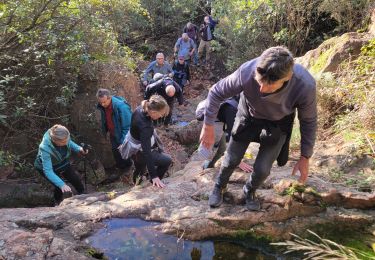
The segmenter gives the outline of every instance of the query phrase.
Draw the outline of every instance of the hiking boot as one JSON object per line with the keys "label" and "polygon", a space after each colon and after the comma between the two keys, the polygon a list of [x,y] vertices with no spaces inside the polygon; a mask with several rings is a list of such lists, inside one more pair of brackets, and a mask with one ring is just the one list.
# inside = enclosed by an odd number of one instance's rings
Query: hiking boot
{"label": "hiking boot", "polygon": [[209,197],[209,203],[210,207],[218,207],[222,204],[223,200],[223,193],[225,192],[225,188],[221,188],[220,186],[216,185],[215,185],[213,190]]}
{"label": "hiking boot", "polygon": [[256,190],[248,189],[245,184],[245,187],[244,185],[243,189],[246,199],[246,206],[248,210],[253,211],[260,211],[261,206],[260,203],[260,202],[256,196],[255,191]]}

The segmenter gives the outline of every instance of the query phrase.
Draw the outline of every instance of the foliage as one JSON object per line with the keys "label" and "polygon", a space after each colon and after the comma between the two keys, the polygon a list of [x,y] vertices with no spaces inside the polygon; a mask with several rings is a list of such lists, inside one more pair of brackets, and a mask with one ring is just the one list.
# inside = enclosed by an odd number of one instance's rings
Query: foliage
{"label": "foliage", "polygon": [[[220,41],[228,47],[224,49],[229,52],[227,63],[228,69],[233,70],[240,64],[259,55],[266,48],[276,45],[286,45],[295,55],[300,55],[310,49],[315,47],[328,37],[352,30],[360,29],[365,26],[362,22],[369,14],[370,0],[341,0],[346,3],[337,8],[337,1],[325,0],[304,1],[298,0],[282,0],[278,1],[272,0],[258,0],[254,1],[238,0],[231,1],[219,0],[213,3],[214,15],[220,19],[219,28],[215,31]],[[341,10],[349,11],[351,16],[347,16]]]}
{"label": "foliage", "polygon": [[[138,21],[144,19],[144,10],[137,0],[102,1],[92,0],[88,1],[76,0],[72,1],[60,0],[36,1],[38,0],[20,1],[15,0],[0,3],[0,131],[5,138],[13,136],[26,135],[30,139],[30,143],[24,146],[34,147],[37,140],[46,129],[55,123],[69,124],[69,106],[75,97],[81,65],[94,61],[106,62],[114,60],[131,70],[135,69],[135,56],[128,46],[118,44],[119,33],[119,26],[124,30],[134,30],[143,24]],[[3,140],[3,147],[7,140]]]}
{"label": "foliage", "polygon": [[8,166],[13,165],[13,163],[15,159],[15,155],[5,151],[1,150],[0,151],[0,167],[3,166]]}
{"label": "foliage", "polygon": [[375,105],[373,101],[375,97],[375,90],[373,87],[375,83],[375,61],[375,38],[362,47],[360,55],[354,60],[350,59],[342,63],[336,75],[329,73],[323,73],[317,80],[319,90],[318,95],[319,113],[320,117],[319,121],[321,126],[326,129],[332,126],[335,132],[341,135],[344,141],[353,143],[357,154],[366,153],[375,154]]}
{"label": "foliage", "polygon": [[292,241],[281,242],[275,243],[270,243],[273,245],[287,247],[285,254],[293,252],[304,252],[304,259],[313,259],[317,260],[324,259],[341,259],[350,260],[369,259],[373,259],[373,255],[360,250],[344,246],[337,243],[328,239],[324,239],[312,231],[308,230],[308,232],[314,236],[317,242],[309,239],[304,239],[297,235],[293,234],[294,240]]}
{"label": "foliage", "polygon": [[159,37],[168,32],[173,32],[177,31],[182,32],[182,28],[187,22],[196,20],[199,16],[200,19],[196,21],[202,22],[203,18],[199,13],[200,1],[194,0],[179,1],[169,0],[162,0],[158,1],[152,0],[141,0],[141,4],[147,11],[147,16],[150,22],[149,26],[152,32],[152,36],[159,36]]}
{"label": "foliage", "polygon": [[342,0],[323,0],[318,9],[322,12],[326,12],[330,14],[330,16],[338,22],[338,26],[334,30],[341,31],[354,31],[360,29],[364,26],[365,19],[363,19],[363,14],[368,12],[371,6],[371,0],[358,0],[354,1]]}

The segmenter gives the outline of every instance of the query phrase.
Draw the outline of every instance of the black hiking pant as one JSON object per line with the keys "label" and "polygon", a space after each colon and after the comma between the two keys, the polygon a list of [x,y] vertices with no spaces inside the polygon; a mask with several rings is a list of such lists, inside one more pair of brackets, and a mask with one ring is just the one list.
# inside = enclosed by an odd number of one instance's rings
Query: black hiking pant
{"label": "black hiking pant", "polygon": [[[219,187],[224,188],[227,184],[234,170],[240,163],[251,141],[254,142],[260,143],[259,150],[253,166],[254,171],[249,178],[245,185],[248,190],[256,190],[266,179],[269,175],[273,162],[277,159],[284,144],[287,138],[287,133],[281,131],[278,126],[269,127],[263,120],[258,120],[251,118],[244,118],[241,113],[237,113],[230,140],[217,178],[216,185]],[[264,132],[271,133],[273,134],[268,137],[264,137]]]}
{"label": "black hiking pant", "polygon": [[[80,178],[75,171],[73,167],[70,164],[62,170],[58,172],[54,171],[59,175],[64,177],[67,181],[73,185],[78,194],[82,194],[84,192],[84,188],[83,184],[80,179]],[[46,176],[43,171],[39,170],[37,171],[51,184],[55,187],[54,194],[55,203],[59,204],[63,199],[63,193],[60,188],[50,181]]]}
{"label": "black hiking pant", "polygon": [[165,117],[164,124],[166,126],[172,123],[172,116],[174,104],[174,101],[170,102],[168,102],[169,110],[169,114]]}
{"label": "black hiking pant", "polygon": [[[162,179],[167,171],[169,167],[172,162],[172,160],[170,156],[164,153],[161,153],[155,149],[155,150],[152,151],[152,157],[154,161],[156,167],[157,177],[159,177],[159,179]],[[144,174],[146,169],[146,159],[142,152],[138,152],[137,154],[133,156],[134,163],[135,167],[135,170],[133,174],[133,179]],[[151,181],[151,177],[150,175],[150,179]]]}
{"label": "black hiking pant", "polygon": [[218,148],[213,158],[209,163],[207,167],[208,168],[213,168],[215,164],[223,155],[226,149],[226,143],[229,142],[235,119],[237,111],[237,108],[236,108],[229,104],[223,104],[220,108],[217,117],[219,121],[224,123],[222,136],[218,144]]}

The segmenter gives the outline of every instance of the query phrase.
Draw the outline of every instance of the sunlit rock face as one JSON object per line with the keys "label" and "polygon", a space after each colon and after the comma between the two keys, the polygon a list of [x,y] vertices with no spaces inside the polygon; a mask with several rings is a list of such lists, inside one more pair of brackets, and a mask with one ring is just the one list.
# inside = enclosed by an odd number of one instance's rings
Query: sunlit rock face
{"label": "sunlit rock face", "polygon": [[[113,217],[121,218],[134,217],[160,222],[152,227],[162,232],[174,235],[183,232],[185,238],[196,240],[221,236],[236,236],[244,232],[258,236],[266,236],[273,240],[281,240],[290,238],[290,232],[300,234],[321,224],[337,224],[341,227],[363,228],[371,225],[374,221],[375,194],[357,192],[337,187],[322,180],[315,176],[310,176],[305,187],[296,184],[297,177],[290,176],[291,167],[274,167],[268,179],[257,192],[263,206],[258,213],[245,210],[242,186],[250,175],[237,169],[232,176],[221,207],[214,209],[210,208],[207,200],[213,186],[218,169],[201,170],[202,161],[194,161],[187,164],[184,169],[165,179],[168,186],[164,189],[157,189],[146,182],[141,186],[134,187],[128,192],[95,193],[76,196],[64,200],[60,206],[54,208],[12,209],[0,209],[0,254],[6,258],[34,259],[40,256],[55,256],[62,260],[67,251],[76,259],[84,259],[88,244],[84,241],[92,232],[103,226],[99,221]],[[368,209],[362,211],[355,208]]]}

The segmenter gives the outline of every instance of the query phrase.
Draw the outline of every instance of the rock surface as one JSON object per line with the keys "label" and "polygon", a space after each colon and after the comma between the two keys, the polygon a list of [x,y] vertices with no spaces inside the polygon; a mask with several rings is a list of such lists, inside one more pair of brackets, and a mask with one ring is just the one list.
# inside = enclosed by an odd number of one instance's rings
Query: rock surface
{"label": "rock surface", "polygon": [[346,33],[340,36],[334,37],[324,42],[317,48],[309,51],[302,57],[296,58],[296,62],[302,65],[306,68],[312,73],[316,75],[327,72],[336,72],[336,71],[341,63],[346,60],[350,57],[355,57],[360,53],[361,47],[369,42],[373,36],[369,33],[361,33],[349,32],[351,33]]}
{"label": "rock surface", "polygon": [[[328,183],[312,175],[303,190],[296,186],[296,178],[290,176],[291,167],[273,168],[270,176],[258,193],[263,206],[260,212],[245,211],[242,187],[249,176],[238,169],[234,172],[225,197],[225,202],[220,208],[210,209],[207,199],[214,183],[214,178],[218,169],[201,170],[201,161],[187,163],[185,168],[166,179],[168,186],[163,190],[155,188],[148,183],[135,187],[126,193],[98,193],[82,195],[67,199],[58,207],[53,208],[7,209],[0,209],[0,256],[10,259],[83,259],[88,258],[87,251],[89,247],[84,239],[101,226],[100,221],[112,217],[133,217],[162,222],[156,228],[164,232],[174,234],[178,231],[185,231],[185,238],[200,239],[221,236],[235,236],[245,231],[258,236],[262,235],[276,240],[289,239],[291,233],[300,233],[309,228],[314,229],[315,225],[334,224],[342,226],[359,227],[369,226],[375,222],[375,195],[346,190]],[[362,211],[354,208],[362,208],[368,210]],[[284,195],[287,190],[291,195]]]}

